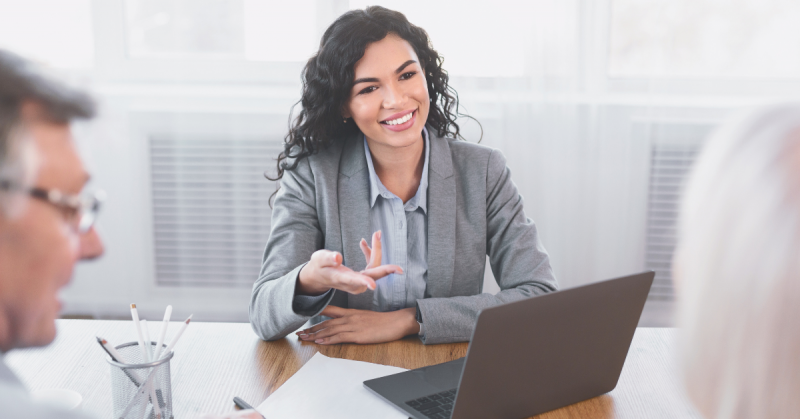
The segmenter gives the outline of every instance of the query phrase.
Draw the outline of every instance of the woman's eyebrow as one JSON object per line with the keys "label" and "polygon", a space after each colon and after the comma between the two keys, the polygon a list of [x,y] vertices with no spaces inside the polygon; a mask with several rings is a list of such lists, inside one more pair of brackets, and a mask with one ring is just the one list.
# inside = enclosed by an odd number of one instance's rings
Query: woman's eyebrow
{"label": "woman's eyebrow", "polygon": [[[354,81],[353,84],[354,85],[361,83],[364,83],[379,82],[379,79],[375,78],[359,78]],[[398,74],[402,72],[407,66],[417,62],[414,60],[408,60],[395,70],[395,73]]]}
{"label": "woman's eyebrow", "polygon": [[361,79],[357,79],[353,82],[353,86],[354,85],[361,83],[379,82],[379,79],[375,78],[359,78]]}
{"label": "woman's eyebrow", "polygon": [[412,64],[413,64],[417,61],[411,60],[409,60],[405,62],[399,67],[396,68],[398,69],[394,71],[396,75],[397,74],[401,74],[399,73],[405,68]]}
{"label": "woman's eyebrow", "polygon": [[414,60],[408,60],[395,70],[395,73],[398,74],[402,72],[407,66],[417,62]]}

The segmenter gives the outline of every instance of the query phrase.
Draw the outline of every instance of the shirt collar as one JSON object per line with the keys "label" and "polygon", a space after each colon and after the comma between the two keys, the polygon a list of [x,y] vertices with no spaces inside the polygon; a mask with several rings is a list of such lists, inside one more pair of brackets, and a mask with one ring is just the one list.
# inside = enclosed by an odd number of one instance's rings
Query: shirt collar
{"label": "shirt collar", "polygon": [[[418,207],[427,213],[427,198],[428,176],[428,170],[430,151],[429,138],[427,129],[423,126],[422,135],[425,144],[424,155],[424,164],[420,184],[416,193],[405,205],[406,211],[413,211]],[[378,197],[382,196],[386,198],[399,198],[387,189],[386,189],[375,172],[371,155],[368,144],[366,140],[366,136],[364,136],[364,147],[369,171],[370,181],[370,206],[373,207]]]}

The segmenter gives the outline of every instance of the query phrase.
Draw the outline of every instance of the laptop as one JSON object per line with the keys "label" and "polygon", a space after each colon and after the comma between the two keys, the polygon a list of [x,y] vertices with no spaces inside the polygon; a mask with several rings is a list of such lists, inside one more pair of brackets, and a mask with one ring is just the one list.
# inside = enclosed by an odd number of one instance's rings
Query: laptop
{"label": "laptop", "polygon": [[416,419],[525,418],[604,394],[615,389],[655,273],[651,271],[559,291],[481,310],[465,358],[365,381],[366,388]]}

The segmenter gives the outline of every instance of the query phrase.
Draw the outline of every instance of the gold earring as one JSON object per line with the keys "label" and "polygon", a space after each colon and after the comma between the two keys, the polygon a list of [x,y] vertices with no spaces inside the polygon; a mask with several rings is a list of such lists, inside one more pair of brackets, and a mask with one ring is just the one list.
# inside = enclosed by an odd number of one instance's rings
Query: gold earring
{"label": "gold earring", "polygon": [[344,118],[343,121],[343,123],[347,123],[347,118]]}

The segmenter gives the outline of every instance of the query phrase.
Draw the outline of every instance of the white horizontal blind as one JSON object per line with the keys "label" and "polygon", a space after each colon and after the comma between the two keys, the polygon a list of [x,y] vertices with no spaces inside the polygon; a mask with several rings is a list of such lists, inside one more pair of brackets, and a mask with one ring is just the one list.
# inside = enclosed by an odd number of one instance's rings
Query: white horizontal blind
{"label": "white horizontal blind", "polygon": [[269,198],[276,184],[264,178],[264,171],[274,172],[275,159],[281,149],[281,141],[260,139],[244,140],[178,140],[154,136],[150,141],[150,149],[156,283],[165,286],[191,286],[250,287],[258,275],[263,249],[269,236],[271,212]]}
{"label": "white horizontal blind", "polygon": [[688,129],[679,126],[667,128],[657,135],[651,150],[651,168],[649,184],[645,260],[645,269],[654,270],[656,274],[648,299],[653,300],[670,301],[674,299],[672,280],[672,260],[676,242],[676,226],[681,195],[688,173],[698,154],[704,137],[709,132],[707,128],[692,127]]}

